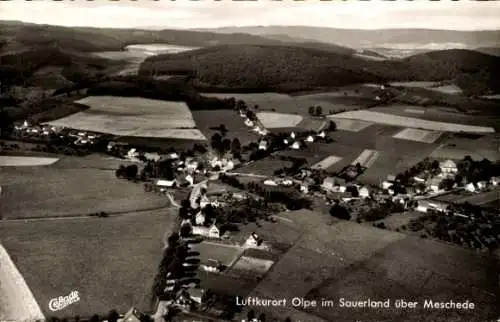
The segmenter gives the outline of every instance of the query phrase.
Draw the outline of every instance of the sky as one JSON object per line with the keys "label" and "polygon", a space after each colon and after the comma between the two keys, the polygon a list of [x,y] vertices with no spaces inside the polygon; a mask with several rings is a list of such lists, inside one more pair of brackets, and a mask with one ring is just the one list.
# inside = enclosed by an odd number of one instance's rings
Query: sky
{"label": "sky", "polygon": [[400,0],[392,1],[373,0],[369,1],[342,1],[338,0],[328,1],[311,0],[303,1],[284,0],[280,1],[264,0],[255,1],[209,0],[194,1],[190,0],[162,0],[158,1],[146,0],[131,1],[127,0],[116,1],[104,0],[87,1],[83,0],[66,0],[62,1],[42,0],[27,1],[19,0],[0,1],[0,20],[17,20],[36,23],[69,26],[86,26],[119,28],[132,27],[162,29],[214,28],[228,26],[302,25],[324,27],[362,29],[415,28],[467,30],[500,29],[500,1],[476,1],[464,0],[452,2],[448,0],[434,1],[423,0],[409,1]]}

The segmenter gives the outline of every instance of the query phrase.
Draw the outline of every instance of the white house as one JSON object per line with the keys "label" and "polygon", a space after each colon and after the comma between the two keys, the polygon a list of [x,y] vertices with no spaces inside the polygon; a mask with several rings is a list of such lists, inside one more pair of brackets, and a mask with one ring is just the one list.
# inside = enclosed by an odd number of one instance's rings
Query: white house
{"label": "white house", "polygon": [[211,238],[220,238],[220,230],[215,223],[209,227],[195,226],[194,225],[192,232],[195,235],[199,235]]}
{"label": "white house", "polygon": [[472,183],[468,183],[467,185],[466,183],[465,190],[470,192],[474,192],[476,189],[475,185]]}
{"label": "white house", "polygon": [[144,152],[144,157],[148,160],[158,161],[162,158],[161,157],[158,153],[154,152],[153,153],[147,152],[145,154]]}
{"label": "white house", "polygon": [[245,119],[244,124],[249,127],[253,127],[254,126],[254,122],[248,119]]}
{"label": "white house", "polygon": [[187,290],[187,291],[191,299],[198,304],[200,304],[202,303],[202,299],[205,292],[203,289],[195,287],[192,287]]}
{"label": "white house", "polygon": [[295,141],[291,146],[291,148],[296,150],[300,149],[301,146],[299,142],[297,141]]}
{"label": "white house", "polygon": [[268,179],[269,180],[265,180],[264,183],[265,185],[272,186],[278,186],[278,185],[274,180]]}
{"label": "white house", "polygon": [[440,168],[442,173],[448,174],[449,173],[455,173],[458,171],[457,166],[455,162],[451,160],[448,160],[441,162],[439,165]]}
{"label": "white house", "polygon": [[380,101],[381,100],[380,96],[376,96],[375,99],[376,101]]}
{"label": "white house", "polygon": [[284,144],[288,145],[289,144],[289,140],[285,139],[283,140]]}
{"label": "white house", "polygon": [[314,142],[314,140],[313,136],[309,135],[306,139],[306,142],[310,142],[310,143]]}
{"label": "white house", "polygon": [[224,165],[224,169],[222,170],[226,171],[234,169],[234,162],[231,160],[227,160]]}
{"label": "white house", "polygon": [[422,178],[419,176],[414,176],[413,178],[416,182],[423,183],[427,180],[423,178]]}
{"label": "white house", "polygon": [[168,153],[168,158],[172,160],[175,160],[179,158],[179,155],[177,153],[173,152],[169,154]]}
{"label": "white house", "polygon": [[494,177],[490,178],[490,184],[494,186],[497,186],[499,184],[500,178],[498,177]]}
{"label": "white house", "polygon": [[204,225],[205,221],[205,216],[202,211],[199,211],[195,216],[195,224],[199,226],[202,225]]}
{"label": "white house", "polygon": [[189,173],[185,178],[185,179],[189,184],[190,186],[194,184],[194,180],[193,175],[192,177]]}
{"label": "white house", "polygon": [[266,140],[261,140],[259,144],[259,150],[267,150],[268,146],[268,144]]}
{"label": "white house", "polygon": [[322,184],[322,188],[329,191],[339,192],[344,193],[346,190],[345,181],[341,179],[339,179],[332,177],[329,177],[325,178]]}
{"label": "white house", "polygon": [[156,181],[156,186],[164,188],[175,188],[177,185],[177,181],[176,179],[170,180],[164,180],[160,179]]}
{"label": "white house", "polygon": [[293,139],[295,139],[296,135],[293,131],[290,133],[290,138]]}
{"label": "white house", "polygon": [[240,109],[239,112],[240,116],[242,117],[246,117],[245,111],[244,111]]}
{"label": "white house", "polygon": [[200,208],[205,208],[208,204],[212,204],[211,203],[209,199],[206,195],[202,195],[201,197],[200,204]]}
{"label": "white house", "polygon": [[477,187],[478,189],[482,189],[486,188],[488,183],[486,182],[488,181],[480,181],[477,183]]}
{"label": "white house", "polygon": [[439,191],[440,190],[439,186],[442,181],[442,178],[438,177],[435,177],[430,180],[429,180],[427,184],[429,189],[433,192],[435,193]]}
{"label": "white house", "polygon": [[253,248],[254,247],[259,247],[262,243],[262,238],[261,238],[254,232],[252,232],[248,239],[246,241],[244,245],[247,247]]}
{"label": "white house", "polygon": [[358,190],[359,196],[359,197],[364,198],[368,198],[370,195],[370,193],[367,187],[362,187]]}
{"label": "white house", "polygon": [[293,185],[293,181],[289,179],[283,179],[285,180],[281,180],[280,184],[284,186],[289,186]]}
{"label": "white house", "polygon": [[214,157],[211,162],[211,167],[213,168],[217,167],[221,168],[223,164],[222,165],[222,161],[219,158],[215,157]]}
{"label": "white house", "polygon": [[445,212],[447,209],[448,205],[444,203],[437,202],[426,200],[420,200],[416,209],[418,211],[423,212],[427,212],[428,210],[432,210],[441,212]]}
{"label": "white house", "polygon": [[309,184],[307,183],[302,183],[300,186],[300,191],[306,194],[309,192]]}
{"label": "white house", "polygon": [[191,172],[195,171],[198,167],[199,166],[199,162],[192,160],[188,162],[186,162],[186,169]]}
{"label": "white house", "polygon": [[321,132],[317,134],[318,137],[325,138],[326,136],[326,135],[325,131],[321,131]]}
{"label": "white house", "polygon": [[392,185],[393,186],[394,183],[390,181],[386,180],[381,183],[381,188],[385,190],[389,189]]}

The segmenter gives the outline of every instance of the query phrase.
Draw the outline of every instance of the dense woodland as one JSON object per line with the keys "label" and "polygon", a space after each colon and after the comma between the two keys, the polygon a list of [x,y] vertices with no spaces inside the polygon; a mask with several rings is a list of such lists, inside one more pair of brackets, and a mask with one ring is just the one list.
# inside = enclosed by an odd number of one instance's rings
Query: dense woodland
{"label": "dense woodland", "polygon": [[381,61],[373,61],[350,55],[311,48],[292,46],[220,45],[182,53],[160,55],[148,58],[141,66],[140,71],[141,75],[166,74],[179,69],[194,71],[193,83],[200,88],[211,89],[216,88],[220,90],[232,89],[261,91],[270,90],[287,92],[360,83],[395,81],[434,81],[455,80],[467,92],[477,94],[483,92],[500,90],[499,72],[500,68],[500,58],[468,50],[445,50],[415,55],[405,59]]}

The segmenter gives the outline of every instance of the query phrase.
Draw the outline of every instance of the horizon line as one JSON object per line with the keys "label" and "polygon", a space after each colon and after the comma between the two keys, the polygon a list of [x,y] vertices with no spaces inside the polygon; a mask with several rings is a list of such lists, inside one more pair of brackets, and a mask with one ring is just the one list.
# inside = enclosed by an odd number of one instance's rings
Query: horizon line
{"label": "horizon line", "polygon": [[332,27],[309,25],[240,25],[229,25],[213,27],[193,27],[185,28],[162,26],[138,26],[116,27],[101,27],[93,25],[67,25],[48,23],[43,23],[19,20],[0,19],[0,22],[14,22],[28,24],[54,26],[70,28],[94,28],[117,29],[132,29],[150,31],[173,30],[200,31],[213,31],[218,29],[233,28],[271,28],[275,27],[290,28],[314,28],[323,29],[344,30],[367,31],[399,30],[445,31],[468,32],[494,32],[496,31],[500,33],[500,27],[495,29],[457,29],[435,28],[412,27],[376,28],[372,29],[364,28],[352,28]]}

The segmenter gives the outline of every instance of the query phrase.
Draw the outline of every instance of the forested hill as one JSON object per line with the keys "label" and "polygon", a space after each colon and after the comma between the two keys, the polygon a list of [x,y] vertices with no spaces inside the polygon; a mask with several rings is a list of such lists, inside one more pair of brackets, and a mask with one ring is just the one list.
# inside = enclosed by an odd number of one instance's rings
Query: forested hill
{"label": "forested hill", "polygon": [[500,91],[500,58],[468,50],[447,50],[425,53],[398,60],[374,61],[351,55],[317,49],[294,46],[225,45],[209,47],[184,53],[160,55],[148,58],[141,66],[140,71],[141,75],[166,74],[182,70],[189,71],[194,75],[193,82],[198,87],[226,89],[291,91],[305,90],[367,82],[408,81],[430,81],[453,80],[467,92],[475,94],[491,91],[496,92]]}

